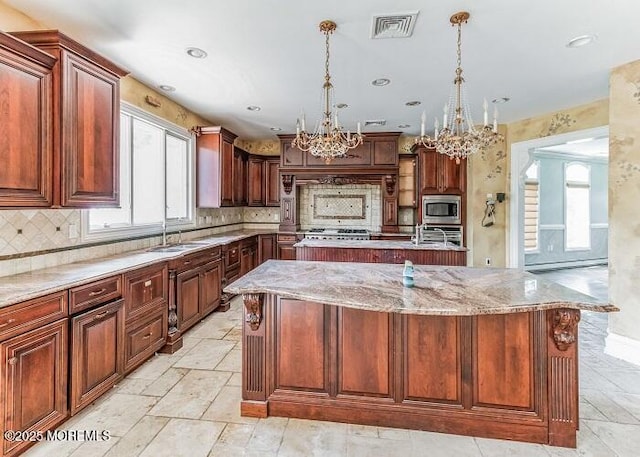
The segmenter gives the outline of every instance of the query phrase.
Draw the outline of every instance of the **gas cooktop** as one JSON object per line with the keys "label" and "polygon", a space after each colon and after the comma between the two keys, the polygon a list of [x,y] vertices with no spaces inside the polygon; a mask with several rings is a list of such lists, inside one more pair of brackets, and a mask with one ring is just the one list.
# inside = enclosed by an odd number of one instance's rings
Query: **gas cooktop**
{"label": "gas cooktop", "polygon": [[305,238],[314,239],[339,239],[362,240],[369,240],[369,231],[365,229],[335,228],[313,228],[305,232]]}

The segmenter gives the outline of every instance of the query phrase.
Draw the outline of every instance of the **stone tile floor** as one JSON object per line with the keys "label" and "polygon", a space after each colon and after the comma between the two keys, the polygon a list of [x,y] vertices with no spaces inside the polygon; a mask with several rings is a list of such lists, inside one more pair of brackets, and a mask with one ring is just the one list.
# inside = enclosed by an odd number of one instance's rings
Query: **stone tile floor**
{"label": "stone tile floor", "polygon": [[[607,323],[607,315],[583,312],[580,349],[580,427],[577,450],[514,442],[408,430],[281,418],[256,419],[240,417],[241,377],[240,325],[242,317],[240,302],[236,297],[229,312],[212,314],[186,334],[184,348],[172,355],[159,354],[131,374],[112,390],[61,427],[68,430],[110,430],[111,440],[101,442],[42,442],[26,453],[27,457],[119,457],[312,456],[364,456],[493,457],[512,456],[535,457],[636,457],[640,456],[640,368],[605,355],[603,349]],[[578,284],[589,275],[606,286],[606,269],[544,273],[548,279]]]}

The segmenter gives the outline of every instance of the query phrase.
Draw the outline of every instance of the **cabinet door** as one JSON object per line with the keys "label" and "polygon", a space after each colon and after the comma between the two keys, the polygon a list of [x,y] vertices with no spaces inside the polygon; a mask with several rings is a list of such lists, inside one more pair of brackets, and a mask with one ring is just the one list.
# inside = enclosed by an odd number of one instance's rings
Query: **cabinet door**
{"label": "cabinet door", "polygon": [[124,311],[123,300],[121,299],[75,317],[71,321],[72,332],[71,347],[71,399],[70,403],[72,416],[114,386],[122,378],[123,368]]}
{"label": "cabinet door", "polygon": [[419,152],[420,184],[420,189],[421,193],[436,193],[440,192],[439,153],[432,149],[427,150],[420,147]]}
{"label": "cabinet door", "polygon": [[460,164],[456,164],[456,161],[442,155],[441,160],[441,191],[445,193],[454,193],[459,194],[465,192],[466,188],[466,170],[467,160],[463,159]]}
{"label": "cabinet door", "polygon": [[246,247],[241,250],[241,257],[240,276],[243,276],[251,270],[252,256],[251,247]]}
{"label": "cabinet door", "polygon": [[265,162],[262,158],[250,157],[248,163],[248,206],[265,206],[265,192],[266,188],[265,183],[265,170],[264,166]]}
{"label": "cabinet door", "polygon": [[182,332],[194,325],[200,319],[199,292],[199,269],[194,269],[178,274],[176,281],[177,283],[177,303],[178,329]]}
{"label": "cabinet door", "polygon": [[202,267],[200,275],[200,285],[201,295],[200,299],[201,307],[200,312],[203,317],[218,307],[220,303],[221,293],[222,265],[221,259],[207,264]]}
{"label": "cabinet door", "polygon": [[234,163],[234,150],[233,143],[223,139],[221,147],[221,159],[220,176],[213,177],[212,179],[221,179],[221,191],[220,206],[233,206],[234,188],[233,161]]}
{"label": "cabinet door", "polygon": [[0,47],[0,87],[2,87],[2,108],[0,112],[0,162],[3,168],[0,174],[0,207],[46,207],[52,205],[52,173],[53,167],[52,118],[52,81],[51,68],[53,61],[50,56],[41,56],[51,61],[48,66],[31,59],[17,50],[24,48],[25,52],[34,53],[37,57],[44,53],[28,48],[14,39],[1,33],[0,42],[9,48]]}
{"label": "cabinet door", "polygon": [[105,71],[99,66],[75,54],[63,51],[61,55],[62,91],[59,102],[61,106],[61,117],[64,121],[60,146],[63,159],[61,190],[61,206],[83,207],[119,206],[119,98],[119,78],[113,74]]}
{"label": "cabinet door", "polygon": [[267,260],[276,258],[276,242],[275,233],[270,235],[259,235],[258,256],[258,265],[261,264]]}
{"label": "cabinet door", "polygon": [[233,206],[247,206],[247,172],[248,160],[245,152],[236,148],[234,153],[233,168]]}
{"label": "cabinet door", "polygon": [[266,192],[265,202],[266,206],[280,206],[280,189],[279,166],[279,158],[274,159],[267,159],[265,162],[265,194]]}
{"label": "cabinet door", "polygon": [[167,276],[168,277],[166,264],[160,264],[130,272],[125,274],[125,288],[126,292],[125,303],[125,316],[127,321],[134,319],[156,309],[166,307],[168,296]]}
{"label": "cabinet door", "polygon": [[416,181],[417,178],[416,173],[417,168],[416,163],[417,160],[415,156],[411,155],[400,155],[399,160],[398,206],[400,207],[408,207],[417,208]]}
{"label": "cabinet door", "polygon": [[[67,417],[68,341],[68,319],[64,319],[12,338],[0,344],[1,363],[0,368],[0,377],[2,384],[2,413],[0,429],[18,431],[42,431],[51,429]],[[28,442],[10,442],[2,439],[2,456],[15,456],[29,446]]]}
{"label": "cabinet door", "polygon": [[297,148],[291,146],[291,142],[287,142],[283,144],[282,161],[281,165],[285,167],[294,167],[303,165],[304,152]]}

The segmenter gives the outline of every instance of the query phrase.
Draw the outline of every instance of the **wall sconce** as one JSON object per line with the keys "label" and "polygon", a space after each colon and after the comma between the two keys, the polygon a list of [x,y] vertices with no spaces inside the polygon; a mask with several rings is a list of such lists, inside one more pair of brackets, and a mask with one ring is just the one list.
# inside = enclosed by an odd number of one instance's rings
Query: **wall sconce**
{"label": "wall sconce", "polygon": [[496,193],[496,198],[495,201],[491,193],[487,194],[486,203],[484,214],[482,221],[482,227],[489,227],[495,224],[495,208],[496,202],[501,203],[505,200],[506,196],[503,192]]}

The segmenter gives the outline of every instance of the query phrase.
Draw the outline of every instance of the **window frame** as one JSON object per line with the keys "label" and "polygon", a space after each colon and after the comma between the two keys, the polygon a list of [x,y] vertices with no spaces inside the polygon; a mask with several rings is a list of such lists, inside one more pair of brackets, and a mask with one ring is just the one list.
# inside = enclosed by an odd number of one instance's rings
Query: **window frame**
{"label": "window frame", "polygon": [[[540,177],[541,167],[539,158],[535,158],[530,161],[525,168],[523,176],[523,199],[526,199],[526,185],[534,183],[537,185],[537,205],[538,203],[537,212],[536,237],[536,247],[533,249],[527,249],[524,237],[526,236],[525,229],[526,224],[524,218],[523,221],[523,251],[525,255],[532,254],[541,254],[540,246],[541,242],[540,231],[540,212],[541,214],[540,203],[541,188]],[[527,172],[532,165],[535,165],[537,169],[536,178],[527,178]],[[523,217],[526,218],[526,210],[523,205]]]}
{"label": "window frame", "polygon": [[[569,252],[590,251],[592,248],[591,223],[591,211],[591,165],[585,162],[573,160],[564,163],[563,176],[563,181],[564,185],[563,192],[564,218],[564,251]],[[575,187],[584,188],[588,189],[589,193],[588,203],[589,213],[588,229],[589,233],[589,241],[588,246],[574,247],[568,247],[567,241],[568,237],[568,221],[567,212],[568,208],[567,193],[567,189],[573,185]],[[567,180],[567,169],[573,165],[578,165],[587,169],[588,173],[587,181],[585,182],[571,181]]]}
{"label": "window frame", "polygon": [[[121,101],[119,115],[124,114],[131,116],[131,120],[137,119],[163,129],[164,138],[163,143],[162,159],[164,164],[164,171],[163,182],[164,192],[163,199],[165,208],[164,213],[167,232],[192,229],[196,228],[197,224],[196,204],[195,135],[187,129],[172,123],[158,116],[141,109],[127,102]],[[189,184],[187,208],[189,214],[188,218],[166,218],[167,187],[166,146],[168,135],[187,141],[188,168],[188,175],[187,179]],[[127,139],[130,145],[129,164],[127,171],[129,175],[131,188],[129,192],[130,204],[130,217],[131,225],[110,227],[90,230],[89,217],[91,209],[81,209],[81,241],[106,241],[158,235],[163,233],[163,222],[133,225],[133,155],[132,151],[133,137],[132,130]]]}

